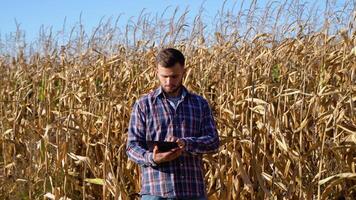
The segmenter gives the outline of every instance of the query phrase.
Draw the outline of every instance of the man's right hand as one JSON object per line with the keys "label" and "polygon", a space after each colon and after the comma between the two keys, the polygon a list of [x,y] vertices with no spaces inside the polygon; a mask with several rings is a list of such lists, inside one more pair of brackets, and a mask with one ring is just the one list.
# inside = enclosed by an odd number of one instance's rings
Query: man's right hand
{"label": "man's right hand", "polygon": [[183,148],[175,148],[169,151],[165,152],[160,152],[157,145],[156,144],[153,150],[153,160],[156,164],[160,164],[161,163],[170,161],[175,159],[181,155],[183,151]]}

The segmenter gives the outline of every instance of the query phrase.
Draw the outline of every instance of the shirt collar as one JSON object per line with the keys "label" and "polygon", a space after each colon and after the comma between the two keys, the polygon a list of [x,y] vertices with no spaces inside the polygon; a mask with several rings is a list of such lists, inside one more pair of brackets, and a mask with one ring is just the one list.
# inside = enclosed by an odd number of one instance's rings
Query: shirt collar
{"label": "shirt collar", "polygon": [[[163,91],[162,86],[159,86],[154,92],[154,101],[155,101],[157,97],[165,97]],[[182,91],[181,95],[181,99],[184,99],[186,97],[190,94],[188,90],[182,85],[181,87]]]}

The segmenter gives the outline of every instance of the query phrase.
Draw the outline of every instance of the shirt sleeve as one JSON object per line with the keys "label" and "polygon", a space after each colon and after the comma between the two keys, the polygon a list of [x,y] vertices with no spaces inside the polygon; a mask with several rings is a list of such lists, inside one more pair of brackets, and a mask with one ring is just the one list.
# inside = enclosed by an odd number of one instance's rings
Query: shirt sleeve
{"label": "shirt sleeve", "polygon": [[188,137],[182,138],[185,142],[186,146],[185,148],[187,152],[194,153],[213,153],[217,151],[220,143],[216,126],[212,112],[207,102],[208,101],[204,101],[203,108],[203,114],[201,133],[202,136],[198,137]]}
{"label": "shirt sleeve", "polygon": [[127,142],[126,151],[128,158],[136,163],[141,166],[156,166],[156,164],[153,160],[153,153],[145,149],[146,133],[145,115],[142,111],[140,107],[138,102],[136,101],[133,107],[129,123],[128,134],[128,138]]}

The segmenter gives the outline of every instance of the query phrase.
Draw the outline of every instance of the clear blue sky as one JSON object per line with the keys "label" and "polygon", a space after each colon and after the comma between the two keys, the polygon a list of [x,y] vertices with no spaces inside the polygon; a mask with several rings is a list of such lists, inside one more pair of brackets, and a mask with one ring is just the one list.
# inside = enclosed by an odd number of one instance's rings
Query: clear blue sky
{"label": "clear blue sky", "polygon": [[[157,14],[161,14],[167,7],[171,6],[167,13],[167,17],[172,15],[171,14],[178,5],[182,13],[188,6],[190,11],[189,15],[191,18],[196,15],[202,4],[205,9],[204,14],[204,20],[211,20],[222,6],[223,0],[134,0],[57,0],[0,0],[1,9],[0,16],[0,35],[2,39],[11,32],[16,32],[15,18],[25,32],[27,40],[33,40],[37,35],[42,24],[45,27],[52,27],[54,31],[60,31],[66,17],[66,27],[73,27],[79,20],[80,13],[82,13],[82,23],[87,31],[91,32],[92,29],[97,26],[101,18],[107,19],[111,17],[115,19],[122,13],[119,24],[124,25],[130,17],[137,17],[144,8],[147,13]],[[227,8],[235,3],[240,4],[242,0],[227,0]],[[263,7],[267,0],[258,0],[258,4]],[[245,0],[245,5],[248,6],[252,0]],[[323,5],[324,0],[315,0]],[[314,1],[309,0],[309,3]]]}
{"label": "clear blue sky", "polygon": [[[178,5],[182,12],[188,5],[190,12],[190,16],[194,16],[198,11],[204,0],[181,0],[177,1],[169,0],[103,0],[44,0],[1,0],[0,25],[0,34],[4,37],[5,35],[16,31],[15,19],[20,25],[21,29],[25,30],[27,39],[32,39],[37,36],[41,24],[47,27],[53,26],[53,30],[60,30],[63,25],[65,17],[67,26],[72,26],[79,21],[80,12],[82,15],[82,22],[86,30],[90,30],[98,24],[101,18],[107,19],[110,17],[116,18],[122,13],[119,24],[125,24],[130,17],[137,17],[145,7],[145,11],[153,14],[157,13],[161,14],[168,6],[171,6],[168,13],[172,13]],[[216,0],[208,0],[204,2],[205,14],[213,17],[222,4],[222,1]]]}

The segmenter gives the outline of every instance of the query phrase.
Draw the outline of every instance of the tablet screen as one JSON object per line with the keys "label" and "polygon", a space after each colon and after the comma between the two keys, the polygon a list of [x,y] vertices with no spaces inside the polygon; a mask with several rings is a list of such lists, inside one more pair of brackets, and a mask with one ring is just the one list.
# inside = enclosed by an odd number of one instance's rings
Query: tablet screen
{"label": "tablet screen", "polygon": [[178,144],[175,142],[158,141],[146,141],[147,146],[149,151],[153,152],[154,145],[157,145],[159,150],[159,151],[164,152],[168,151],[175,148],[178,148]]}

